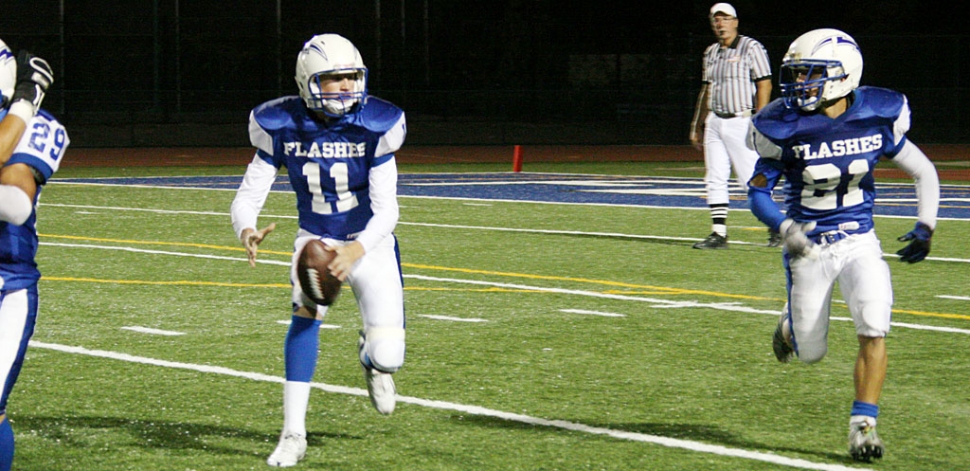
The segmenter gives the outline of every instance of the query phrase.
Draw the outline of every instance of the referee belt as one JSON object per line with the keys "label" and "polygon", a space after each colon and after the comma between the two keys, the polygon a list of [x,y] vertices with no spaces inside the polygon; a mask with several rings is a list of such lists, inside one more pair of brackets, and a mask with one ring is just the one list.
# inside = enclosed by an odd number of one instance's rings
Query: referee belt
{"label": "referee belt", "polygon": [[714,111],[713,112],[716,116],[723,119],[727,119],[739,117],[750,117],[754,114],[752,110],[748,110],[738,113],[729,113]]}

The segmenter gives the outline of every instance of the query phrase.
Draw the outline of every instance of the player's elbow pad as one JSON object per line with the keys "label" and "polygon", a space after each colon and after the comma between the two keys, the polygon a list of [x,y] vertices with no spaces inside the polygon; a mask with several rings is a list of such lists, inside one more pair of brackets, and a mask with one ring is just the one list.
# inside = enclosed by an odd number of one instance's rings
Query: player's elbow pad
{"label": "player's elbow pad", "polygon": [[25,223],[32,213],[33,209],[33,205],[31,200],[27,194],[21,189],[15,186],[9,185],[0,185],[0,220],[16,225],[21,225]]}

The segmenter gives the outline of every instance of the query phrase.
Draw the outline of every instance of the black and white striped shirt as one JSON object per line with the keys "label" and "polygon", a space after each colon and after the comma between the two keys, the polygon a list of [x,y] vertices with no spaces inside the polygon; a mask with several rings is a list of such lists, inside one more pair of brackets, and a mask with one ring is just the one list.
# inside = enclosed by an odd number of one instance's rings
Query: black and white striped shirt
{"label": "black and white striped shirt", "polygon": [[759,41],[739,34],[728,48],[721,48],[719,43],[714,43],[705,50],[703,62],[703,82],[709,85],[710,109],[716,113],[727,114],[741,113],[755,108],[756,81],[771,78],[771,70],[766,50]]}

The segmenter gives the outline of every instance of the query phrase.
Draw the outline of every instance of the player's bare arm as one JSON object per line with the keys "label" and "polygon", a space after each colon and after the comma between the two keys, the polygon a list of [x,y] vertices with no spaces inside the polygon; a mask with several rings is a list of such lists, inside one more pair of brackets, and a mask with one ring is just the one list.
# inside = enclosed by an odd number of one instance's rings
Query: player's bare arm
{"label": "player's bare arm", "polygon": [[255,267],[258,246],[265,238],[268,234],[275,230],[276,224],[272,223],[260,230],[256,230],[252,228],[244,228],[239,238],[247,252],[248,260],[251,267]]}
{"label": "player's bare arm", "polygon": [[17,116],[8,113],[0,122],[0,165],[4,165],[8,161],[26,128],[26,122]]}

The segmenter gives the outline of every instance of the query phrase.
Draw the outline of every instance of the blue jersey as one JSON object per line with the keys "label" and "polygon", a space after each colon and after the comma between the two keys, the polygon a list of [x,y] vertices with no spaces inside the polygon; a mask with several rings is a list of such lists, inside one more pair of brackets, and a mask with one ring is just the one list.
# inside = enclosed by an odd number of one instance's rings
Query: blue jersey
{"label": "blue jersey", "polygon": [[[776,99],[753,118],[750,140],[760,157],[749,185],[750,191],[770,193],[781,177],[785,177],[784,192],[788,218],[798,221],[817,221],[817,227],[811,234],[840,230],[850,234],[867,232],[873,228],[872,211],[876,195],[873,172],[881,157],[892,158],[902,148],[909,125],[910,113],[905,95],[890,90],[872,87],[860,87],[854,91],[854,99],[846,112],[833,120],[820,112],[808,113],[785,107],[781,99]],[[776,228],[783,218],[769,213],[753,204],[752,209],[761,220]]]}
{"label": "blue jersey", "polygon": [[[42,187],[57,170],[69,142],[66,130],[55,118],[44,110],[40,110],[29,122],[23,135],[6,166],[22,163],[31,167],[37,181],[37,190],[33,201],[34,209],[23,225],[16,225],[0,220],[0,290],[15,290],[27,288],[35,284],[41,278],[35,260],[38,244],[36,225],[36,204],[40,197]],[[0,120],[7,114],[7,109],[0,110]]]}
{"label": "blue jersey", "polygon": [[369,172],[371,168],[387,163],[403,143],[406,131],[403,111],[393,104],[371,96],[360,112],[326,122],[315,119],[309,115],[302,99],[296,96],[288,96],[264,103],[253,110],[250,120],[250,137],[259,157],[278,168],[286,167],[292,187],[296,194],[300,228],[315,234],[339,240],[350,240],[363,230],[373,214],[370,204],[369,187]]}

